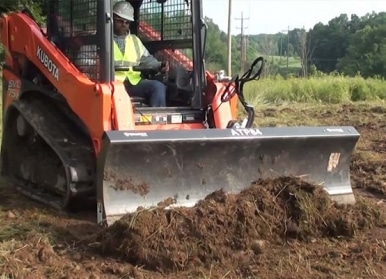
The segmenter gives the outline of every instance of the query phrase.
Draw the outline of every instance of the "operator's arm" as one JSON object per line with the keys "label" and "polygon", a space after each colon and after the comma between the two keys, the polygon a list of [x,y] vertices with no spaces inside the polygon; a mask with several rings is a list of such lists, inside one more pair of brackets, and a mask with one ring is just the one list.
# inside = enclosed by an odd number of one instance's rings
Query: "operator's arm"
{"label": "operator's arm", "polygon": [[145,67],[155,68],[157,69],[161,68],[162,62],[158,61],[154,56],[150,54],[146,48],[145,48],[142,56],[140,61],[140,65],[142,65]]}
{"label": "operator's arm", "polygon": [[152,55],[149,52],[143,44],[141,40],[137,37],[136,38],[137,40],[141,50],[142,50],[142,54],[140,62],[140,65],[146,67],[152,68],[159,69],[162,67],[163,63],[159,61]]}

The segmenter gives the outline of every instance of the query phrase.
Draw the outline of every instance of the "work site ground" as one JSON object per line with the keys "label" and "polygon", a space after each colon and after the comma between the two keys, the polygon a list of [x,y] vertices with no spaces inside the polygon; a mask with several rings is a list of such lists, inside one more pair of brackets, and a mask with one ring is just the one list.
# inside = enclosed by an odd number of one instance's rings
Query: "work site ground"
{"label": "work site ground", "polygon": [[98,227],[95,223],[95,209],[71,214],[60,213],[24,198],[2,182],[0,189],[0,278],[142,278],[319,278],[386,278],[386,104],[357,103],[344,105],[283,105],[257,108],[256,123],[261,126],[302,125],[352,125],[360,132],[361,136],[353,155],[351,166],[351,179],[357,203],[351,206],[338,206],[332,202],[320,185],[311,185],[301,180],[301,177],[287,177],[257,181],[237,195],[226,194],[220,191],[213,193],[194,207],[166,210],[161,206],[150,210],[142,209],[121,219],[108,228]]}

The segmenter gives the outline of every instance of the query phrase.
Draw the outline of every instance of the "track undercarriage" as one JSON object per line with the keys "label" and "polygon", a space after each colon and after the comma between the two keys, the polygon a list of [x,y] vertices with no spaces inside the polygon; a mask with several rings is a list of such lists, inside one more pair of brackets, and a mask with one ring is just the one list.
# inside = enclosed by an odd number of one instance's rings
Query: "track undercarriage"
{"label": "track undercarriage", "polygon": [[95,155],[91,144],[86,137],[81,134],[75,124],[64,117],[54,102],[49,106],[40,99],[33,99],[29,100],[20,100],[13,103],[7,116],[11,120],[6,122],[2,152],[2,173],[9,179],[10,185],[28,197],[60,210],[68,210],[77,209],[86,205],[84,201],[95,196]]}

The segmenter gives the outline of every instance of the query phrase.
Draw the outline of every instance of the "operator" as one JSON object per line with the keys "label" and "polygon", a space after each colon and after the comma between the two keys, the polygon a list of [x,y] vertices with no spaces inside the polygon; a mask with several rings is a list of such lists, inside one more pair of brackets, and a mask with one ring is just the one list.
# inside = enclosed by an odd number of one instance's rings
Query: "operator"
{"label": "operator", "polygon": [[[131,4],[126,1],[119,1],[113,7],[113,18],[114,34],[113,47],[115,64],[119,64],[123,63],[129,66],[142,65],[145,67],[151,67],[157,69],[161,72],[165,72],[169,71],[169,67],[168,63],[159,62],[155,57],[150,54],[141,41],[136,35],[130,33],[129,27],[130,22],[134,21],[134,10]],[[164,84],[157,80],[141,79],[141,72],[130,70],[124,72],[116,70],[115,79],[123,82],[130,96],[145,97],[149,102],[150,106],[155,107],[159,107],[166,106],[166,88]]]}

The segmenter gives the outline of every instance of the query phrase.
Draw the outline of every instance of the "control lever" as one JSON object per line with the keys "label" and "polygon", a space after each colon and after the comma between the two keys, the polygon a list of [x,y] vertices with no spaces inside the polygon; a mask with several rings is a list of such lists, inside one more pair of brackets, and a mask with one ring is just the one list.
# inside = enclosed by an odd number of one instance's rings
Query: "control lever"
{"label": "control lever", "polygon": [[158,69],[157,69],[150,67],[146,67],[138,65],[139,66],[133,66],[131,67],[123,65],[116,65],[115,67],[115,71],[127,71],[131,69],[134,71],[138,71],[145,75],[154,75],[158,73]]}

